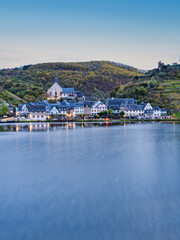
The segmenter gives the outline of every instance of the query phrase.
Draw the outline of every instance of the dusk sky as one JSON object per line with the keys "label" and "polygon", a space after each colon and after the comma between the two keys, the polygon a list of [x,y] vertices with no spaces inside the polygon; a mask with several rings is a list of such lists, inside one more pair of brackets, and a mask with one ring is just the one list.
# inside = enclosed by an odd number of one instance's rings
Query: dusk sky
{"label": "dusk sky", "polygon": [[41,63],[46,62],[63,62],[101,60],[107,60],[124,63],[136,67],[144,69],[150,69],[156,67],[159,60],[167,63],[178,62],[180,55],[180,0],[146,0],[148,1],[140,0],[122,0],[44,0],[0,0],[0,68],[17,67],[27,64]]}

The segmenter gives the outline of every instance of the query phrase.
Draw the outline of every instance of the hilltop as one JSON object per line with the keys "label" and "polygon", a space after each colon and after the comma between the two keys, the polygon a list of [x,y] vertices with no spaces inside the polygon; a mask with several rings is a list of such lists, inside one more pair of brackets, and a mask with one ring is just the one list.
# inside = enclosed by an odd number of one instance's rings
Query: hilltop
{"label": "hilltop", "polygon": [[170,110],[172,109],[180,110],[180,65],[164,65],[161,70],[157,69],[152,70],[147,72],[143,76],[135,77],[134,80],[124,85],[125,86],[116,87],[110,94],[111,97],[132,97],[138,99],[138,103],[145,102],[150,102],[153,106],[157,105],[162,108],[166,108]]}
{"label": "hilltop", "polygon": [[32,65],[28,65],[21,68],[8,69],[4,69],[0,70],[0,95],[7,93],[7,91],[26,101],[37,101],[46,98],[46,93],[47,89],[51,86],[54,81],[55,74],[57,73],[59,78],[59,84],[63,87],[73,87],[77,90],[81,91],[88,97],[96,99],[100,99],[107,98],[111,90],[115,88],[128,83],[133,80],[135,76],[141,76],[142,74],[135,68],[125,65],[112,62],[104,61],[94,61],[90,62],[68,63],[47,63]]}

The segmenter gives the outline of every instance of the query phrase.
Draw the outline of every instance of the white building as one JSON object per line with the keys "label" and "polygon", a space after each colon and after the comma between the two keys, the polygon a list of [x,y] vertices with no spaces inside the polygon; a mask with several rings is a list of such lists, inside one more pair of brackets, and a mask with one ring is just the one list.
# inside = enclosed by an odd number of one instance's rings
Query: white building
{"label": "white building", "polygon": [[107,106],[103,103],[101,101],[97,101],[92,107],[91,111],[92,115],[96,115],[103,111],[107,111]]}
{"label": "white building", "polygon": [[45,121],[46,119],[46,107],[44,105],[38,104],[29,104],[27,105],[28,113],[28,119],[31,121]]}
{"label": "white building", "polygon": [[64,99],[76,99],[77,97],[76,90],[75,92],[74,88],[63,88],[62,91],[61,97]]}
{"label": "white building", "polygon": [[53,106],[50,111],[50,114],[53,115],[66,115],[67,113],[67,109],[68,111],[67,107],[61,105],[59,106]]}
{"label": "white building", "polygon": [[84,103],[83,102],[79,102],[77,103],[76,103],[74,107],[75,115],[76,116],[80,115],[84,115]]}
{"label": "white building", "polygon": [[58,78],[56,73],[55,81],[53,85],[48,89],[47,94],[47,99],[49,100],[60,99],[62,95],[62,89],[60,85],[58,83]]}
{"label": "white building", "polygon": [[125,115],[128,118],[147,119],[161,119],[161,109],[159,107],[155,107],[153,108],[150,103],[146,103],[148,104],[143,104],[139,105],[135,104],[133,105],[129,105],[125,106],[125,111],[124,109]]}
{"label": "white building", "polygon": [[134,104],[136,105],[129,105],[125,106],[125,108],[124,112],[126,117],[130,118],[134,117],[132,118],[138,118],[143,116],[144,112],[144,105],[138,105]]}
{"label": "white building", "polygon": [[53,106],[51,110],[50,111],[50,115],[59,115],[59,112],[56,106]]}
{"label": "white building", "polygon": [[27,116],[27,115],[29,112],[27,106],[27,104],[22,104],[18,105],[18,107],[16,109],[16,116],[18,117],[21,116],[19,117],[23,116]]}

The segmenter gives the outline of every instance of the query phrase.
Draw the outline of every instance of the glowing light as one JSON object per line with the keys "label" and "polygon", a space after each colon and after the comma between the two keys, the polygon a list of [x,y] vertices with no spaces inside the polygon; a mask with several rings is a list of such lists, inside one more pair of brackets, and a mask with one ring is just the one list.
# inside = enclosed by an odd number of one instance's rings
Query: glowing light
{"label": "glowing light", "polygon": [[19,125],[16,125],[16,132],[19,132],[20,128]]}
{"label": "glowing light", "polygon": [[32,132],[33,126],[32,122],[31,124],[30,122],[30,127],[29,128],[30,132]]}

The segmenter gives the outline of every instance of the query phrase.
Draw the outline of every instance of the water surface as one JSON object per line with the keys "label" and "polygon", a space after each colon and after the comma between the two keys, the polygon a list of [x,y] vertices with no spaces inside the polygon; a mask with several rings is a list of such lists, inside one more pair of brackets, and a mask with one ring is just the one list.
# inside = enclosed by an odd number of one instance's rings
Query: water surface
{"label": "water surface", "polygon": [[105,123],[101,124],[92,124],[88,123],[80,124],[71,123],[55,124],[38,124],[0,125],[0,239],[15,240],[36,240],[127,240],[180,240],[180,125],[163,123],[131,124],[126,125]]}

